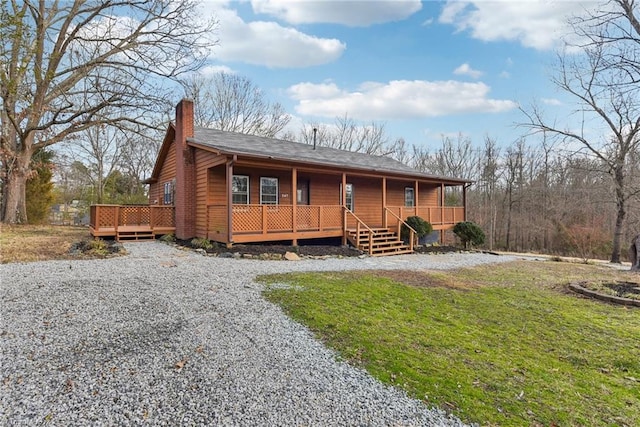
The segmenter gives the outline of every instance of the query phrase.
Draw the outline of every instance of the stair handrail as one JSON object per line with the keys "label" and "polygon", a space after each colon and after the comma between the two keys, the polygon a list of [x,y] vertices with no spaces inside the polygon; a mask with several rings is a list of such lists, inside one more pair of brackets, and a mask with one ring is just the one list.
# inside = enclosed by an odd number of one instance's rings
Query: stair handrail
{"label": "stair handrail", "polygon": [[[417,233],[415,229],[413,228],[404,220],[394,212],[387,207],[385,207],[385,213],[387,212],[392,214],[399,222],[400,223],[404,224],[410,231],[410,250],[413,251],[414,249],[414,237],[416,233]],[[401,235],[401,227],[402,226],[398,225],[398,235]]]}
{"label": "stair handrail", "polygon": [[360,226],[362,225],[368,231],[369,241],[368,251],[369,255],[373,255],[373,239],[374,231],[363,221],[353,212],[345,205],[342,205],[345,213],[344,230],[345,236],[347,232],[347,226],[346,215],[349,214],[353,216],[357,221],[356,226],[356,243],[359,247],[360,243]]}

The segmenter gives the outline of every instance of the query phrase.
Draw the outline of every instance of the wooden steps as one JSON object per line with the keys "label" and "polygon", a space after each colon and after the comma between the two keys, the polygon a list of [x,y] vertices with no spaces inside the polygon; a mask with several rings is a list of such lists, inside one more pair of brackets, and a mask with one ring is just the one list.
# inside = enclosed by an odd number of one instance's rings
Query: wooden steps
{"label": "wooden steps", "polygon": [[[397,233],[386,228],[372,228],[373,234],[371,241],[372,251],[371,256],[383,256],[405,254],[413,253],[409,245],[405,244],[399,237]],[[360,229],[360,233],[358,237],[356,229],[347,230],[347,239],[356,247],[364,252],[369,253],[369,231],[365,229]]]}
{"label": "wooden steps", "polygon": [[155,240],[155,235],[153,231],[150,227],[140,226],[124,226],[118,228],[116,234],[116,241],[127,241],[150,240]]}

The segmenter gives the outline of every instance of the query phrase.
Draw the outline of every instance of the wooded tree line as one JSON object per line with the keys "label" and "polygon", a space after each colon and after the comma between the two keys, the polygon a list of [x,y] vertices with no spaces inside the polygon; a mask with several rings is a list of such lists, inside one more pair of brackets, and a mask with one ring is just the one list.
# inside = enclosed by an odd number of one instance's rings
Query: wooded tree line
{"label": "wooded tree line", "polygon": [[[379,155],[388,155],[428,173],[470,178],[476,182],[469,192],[470,217],[486,230],[491,248],[581,253],[611,251],[611,261],[620,261],[621,248],[633,233],[638,233],[640,116],[640,22],[634,0],[610,0],[599,4],[589,14],[571,19],[576,37],[569,56],[560,51],[555,84],[573,99],[583,126],[556,125],[555,118],[549,119],[535,106],[523,109],[523,138],[505,147],[489,138],[474,145],[461,134],[457,139],[444,138],[441,148],[410,146],[401,138],[391,139],[380,122],[360,123],[344,115],[331,124],[307,123],[299,133],[283,133],[291,118],[280,104],[269,102],[261,91],[245,77],[226,73],[205,77],[194,74],[204,63],[204,52],[218,42],[207,37],[216,22],[198,20],[197,1],[112,2],[79,0],[53,4],[43,0],[27,0],[20,2],[0,2],[0,189],[2,193],[0,220],[11,223],[28,221],[27,193],[48,187],[41,181],[52,169],[57,175],[59,198],[81,197],[92,202],[131,202],[145,199],[141,180],[150,173],[161,136],[176,100],[184,96],[196,99],[196,125],[287,139]],[[121,20],[117,16],[136,16]]]}
{"label": "wooded tree line", "polygon": [[[466,194],[470,219],[482,227],[487,237],[486,248],[519,251],[536,251],[589,258],[610,256],[612,249],[612,238],[615,228],[616,209],[615,182],[607,172],[607,165],[594,156],[568,149],[562,145],[553,145],[547,140],[529,142],[523,138],[504,147],[488,136],[478,148],[467,138],[460,136],[456,139],[444,137],[441,147],[430,153],[422,149],[417,150],[411,162],[415,167],[429,173],[459,176],[475,181]],[[632,237],[640,232],[640,149],[628,157],[625,167],[628,181],[628,214],[623,231],[623,242],[630,242]]]}

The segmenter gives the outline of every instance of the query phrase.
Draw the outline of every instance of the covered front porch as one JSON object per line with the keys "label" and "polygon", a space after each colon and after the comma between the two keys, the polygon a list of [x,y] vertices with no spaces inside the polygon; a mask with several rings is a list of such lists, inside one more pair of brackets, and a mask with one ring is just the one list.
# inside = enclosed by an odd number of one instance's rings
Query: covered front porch
{"label": "covered front porch", "polygon": [[[358,221],[344,205],[233,205],[230,212],[227,205],[209,205],[208,210],[208,240],[222,240],[228,234],[229,213],[232,226],[230,238],[233,243],[291,240],[296,244],[296,240],[333,237],[344,237],[351,230],[356,229]],[[370,225],[361,220],[361,226],[390,229],[398,234],[401,224],[399,218],[405,220],[410,216],[419,216],[432,224],[435,230],[444,230],[464,220],[464,207],[418,207],[390,206],[383,209],[383,220],[381,224]]]}
{"label": "covered front porch", "polygon": [[418,215],[432,224],[435,230],[443,231],[452,228],[455,223],[465,220],[466,182],[423,179],[371,172],[339,172],[319,167],[272,162],[267,166],[262,161],[235,159],[210,166],[198,181],[197,197],[196,230],[198,236],[225,244],[290,240],[295,246],[300,239],[342,237],[344,242],[349,231],[359,226],[371,229],[387,229],[399,234],[401,222],[410,216]]}
{"label": "covered front porch", "polygon": [[[384,207],[382,213],[383,223],[372,228],[345,206],[337,205],[233,205],[229,211],[228,205],[211,205],[207,207],[208,230],[207,239],[221,241],[227,236],[232,240],[226,244],[254,242],[289,241],[296,246],[299,240],[323,238],[341,238],[343,243],[348,241],[372,255],[392,252],[393,244],[397,243],[403,221],[410,216],[417,215],[432,223],[435,230],[443,230],[464,219],[464,207],[415,207],[393,206]],[[112,237],[119,240],[155,239],[158,235],[175,233],[175,206],[134,205],[91,205],[90,232],[95,237]],[[406,248],[408,253],[413,250],[413,240],[406,247],[398,248],[394,253]],[[392,239],[380,240],[383,235],[393,235]],[[229,222],[232,226],[230,234],[228,227]]]}

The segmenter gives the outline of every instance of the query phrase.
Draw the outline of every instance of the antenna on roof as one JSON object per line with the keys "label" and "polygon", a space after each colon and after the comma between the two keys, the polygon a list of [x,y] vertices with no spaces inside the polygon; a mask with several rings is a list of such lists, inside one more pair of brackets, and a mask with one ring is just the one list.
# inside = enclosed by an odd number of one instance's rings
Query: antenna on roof
{"label": "antenna on roof", "polygon": [[316,150],[316,137],[318,129],[314,127],[313,130],[313,149]]}

